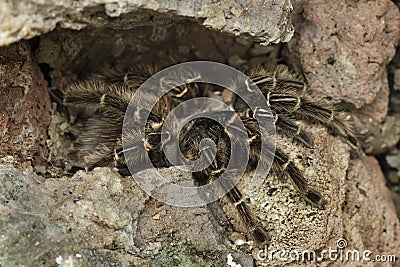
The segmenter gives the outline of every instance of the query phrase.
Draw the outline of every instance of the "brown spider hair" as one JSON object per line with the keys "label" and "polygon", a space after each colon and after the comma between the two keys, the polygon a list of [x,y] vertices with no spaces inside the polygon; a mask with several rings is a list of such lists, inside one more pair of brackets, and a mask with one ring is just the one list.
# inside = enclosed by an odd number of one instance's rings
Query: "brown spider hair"
{"label": "brown spider hair", "polygon": [[[162,133],[160,129],[169,113],[179,104],[189,99],[207,95],[212,90],[212,86],[198,83],[194,83],[178,87],[158,99],[155,106],[146,112],[150,113],[143,134],[140,129],[133,129],[125,135],[132,149],[124,152],[121,135],[124,117],[132,96],[140,85],[157,71],[158,67],[148,66],[136,66],[124,71],[117,69],[111,69],[95,75],[87,81],[71,85],[65,92],[65,104],[76,105],[94,109],[93,116],[87,120],[79,138],[79,152],[83,158],[85,167],[92,169],[99,166],[110,166],[126,170],[126,161],[137,162],[137,172],[146,166],[167,167],[171,165],[165,156],[161,138]],[[358,150],[358,143],[350,123],[346,119],[347,113],[324,101],[323,97],[309,90],[304,80],[293,74],[285,68],[279,67],[273,73],[262,69],[252,69],[247,74],[261,90],[273,115],[276,128],[278,133],[294,139],[307,147],[314,147],[313,137],[296,122],[301,121],[308,121],[320,124],[328,128],[331,134],[339,136],[354,149]],[[200,118],[192,121],[190,127],[185,127],[179,137],[180,149],[185,157],[192,160],[198,159],[201,153],[209,153],[205,150],[200,150],[199,145],[202,139],[209,138],[216,144],[216,156],[212,163],[201,171],[193,172],[193,177],[200,185],[216,181],[226,169],[230,158],[231,144],[226,128],[211,120]],[[318,208],[324,208],[327,202],[317,190],[309,187],[303,175],[278,144],[273,157],[272,170],[280,176],[288,178],[305,201]],[[237,209],[238,216],[258,243],[268,243],[269,237],[241,192],[229,180],[225,179],[219,182],[220,188],[233,187],[226,196]],[[261,130],[255,119],[256,115],[239,97],[232,104],[237,116],[243,121],[248,139],[241,141],[249,143],[250,148],[248,168],[252,167],[260,158],[261,148]],[[138,153],[133,149],[140,146],[147,151],[148,157],[142,153]],[[142,97],[153,99],[154,95],[149,94]],[[142,110],[136,110],[135,115],[140,116]],[[228,176],[234,177],[236,173],[232,172]]]}

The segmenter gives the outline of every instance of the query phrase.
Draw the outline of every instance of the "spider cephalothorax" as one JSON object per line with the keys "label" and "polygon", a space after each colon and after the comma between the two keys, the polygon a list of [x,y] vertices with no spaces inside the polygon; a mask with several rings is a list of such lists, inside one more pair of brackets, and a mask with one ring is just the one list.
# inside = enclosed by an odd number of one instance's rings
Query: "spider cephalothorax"
{"label": "spider cephalothorax", "polygon": [[[87,106],[93,110],[93,116],[87,120],[79,139],[79,150],[88,169],[100,166],[112,166],[121,169],[126,168],[126,161],[134,162],[139,172],[143,163],[149,159],[154,167],[166,167],[171,166],[164,153],[164,148],[161,142],[162,133],[161,129],[169,113],[179,104],[189,99],[208,95],[213,89],[211,85],[193,82],[176,88],[158,99],[154,107],[150,110],[145,129],[145,139],[137,128],[130,129],[125,135],[125,141],[134,148],[140,146],[146,148],[139,153],[133,149],[129,153],[124,153],[121,136],[125,113],[133,95],[141,84],[156,72],[157,68],[149,66],[136,66],[125,72],[120,70],[109,70],[101,74],[94,75],[90,80],[72,85],[65,91],[65,100],[67,104]],[[346,113],[325,102],[322,98],[308,89],[304,81],[284,68],[278,68],[274,73],[260,69],[248,71],[248,75],[260,89],[265,98],[274,118],[275,125],[278,133],[295,139],[307,147],[313,147],[313,137],[296,122],[303,120],[319,123],[327,127],[333,135],[341,136],[351,147],[356,148],[358,144],[349,124],[345,119]],[[199,159],[201,153],[208,153],[206,148],[199,149],[200,141],[208,137],[216,144],[216,155],[211,164],[200,171],[194,172],[193,176],[199,184],[206,184],[217,179],[225,170],[230,158],[231,144],[226,128],[214,121],[203,118],[197,118],[189,122],[190,127],[184,127],[178,138],[180,149],[185,157],[191,160]],[[302,197],[313,206],[323,208],[326,201],[317,190],[310,188],[301,172],[283,151],[278,144],[272,162],[272,170],[280,176],[289,178]],[[238,97],[231,104],[233,112],[242,120],[248,138],[238,142],[247,142],[250,146],[248,167],[251,168],[260,158],[261,146],[260,128],[251,109]],[[226,195],[237,209],[240,218],[257,242],[264,243],[268,241],[268,236],[237,187],[233,187]],[[141,116],[141,110],[135,110],[135,116]],[[142,97],[152,99],[155,95],[149,94]],[[229,180],[220,186],[229,186]],[[142,153],[148,153],[148,157]]]}

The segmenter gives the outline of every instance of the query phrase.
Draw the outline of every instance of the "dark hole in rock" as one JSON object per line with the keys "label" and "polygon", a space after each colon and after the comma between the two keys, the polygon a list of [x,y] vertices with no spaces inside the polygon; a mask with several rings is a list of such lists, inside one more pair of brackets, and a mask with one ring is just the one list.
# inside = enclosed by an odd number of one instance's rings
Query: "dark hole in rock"
{"label": "dark hole in rock", "polygon": [[[228,64],[242,71],[257,66],[272,70],[276,67],[277,63],[283,63],[280,54],[281,45],[273,46],[269,53],[262,53],[263,47],[250,41],[203,27],[192,21],[177,21],[171,20],[161,24],[158,16],[151,16],[143,21],[142,25],[131,29],[107,27],[92,27],[77,31],[58,28],[51,32],[41,36],[35,53],[43,73],[49,84],[49,89],[53,102],[57,103],[57,109],[64,118],[64,122],[73,125],[80,122],[76,112],[64,106],[63,99],[63,92],[69,84],[89,78],[94,74],[109,69],[118,69],[123,71],[136,64],[155,64],[164,67],[171,64],[195,60],[202,60],[213,61]],[[75,170],[81,169],[80,160],[76,156],[75,149],[69,145],[79,134],[72,127],[68,127],[66,131],[62,131],[60,139],[53,141],[60,144],[58,151],[53,151],[57,156],[66,159]],[[254,50],[260,50],[255,57]],[[152,21],[153,27],[148,21]]]}

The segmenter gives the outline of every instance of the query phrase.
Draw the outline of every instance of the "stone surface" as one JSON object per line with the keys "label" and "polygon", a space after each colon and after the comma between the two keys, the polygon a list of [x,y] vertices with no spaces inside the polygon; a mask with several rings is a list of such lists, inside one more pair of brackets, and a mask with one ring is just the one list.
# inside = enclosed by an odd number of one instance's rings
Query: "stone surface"
{"label": "stone surface", "polygon": [[[388,91],[386,71],[385,67],[395,53],[395,48],[400,32],[400,19],[398,9],[392,2],[387,0],[350,2],[342,0],[329,1],[321,0],[295,1],[295,10],[298,14],[295,21],[296,37],[290,46],[297,51],[306,77],[312,89],[322,92],[335,98],[340,98],[353,104],[358,108],[374,102],[378,91]],[[379,112],[381,121],[385,115],[386,109]]]}
{"label": "stone surface", "polygon": [[[400,255],[400,228],[399,219],[396,214],[396,210],[389,190],[386,186],[386,182],[379,165],[378,161],[372,157],[364,157],[353,161],[348,173],[346,192],[346,198],[343,207],[343,218],[342,222],[344,230],[344,235],[348,242],[347,248],[360,251],[369,250],[372,252],[371,258],[374,259],[378,255],[395,255],[398,262],[398,255]],[[393,266],[394,262],[383,262],[378,266]],[[373,262],[369,262],[362,266],[376,266]],[[351,262],[347,266],[353,266]]]}
{"label": "stone surface", "polygon": [[[373,252],[371,258],[377,255],[400,255],[400,225],[393,202],[378,163],[374,158],[365,156],[350,162],[348,147],[338,139],[328,135],[325,129],[314,126],[310,131],[313,133],[318,151],[290,145],[279,137],[277,144],[283,147],[289,153],[296,164],[304,173],[311,187],[321,192],[328,203],[326,209],[322,210],[312,207],[302,200],[291,184],[279,179],[274,175],[269,175],[263,185],[253,192],[248,192],[247,196],[253,204],[257,214],[271,234],[271,243],[267,250],[256,248],[252,251],[253,258],[257,260],[257,266],[301,266],[296,259],[302,260],[302,251],[315,251],[315,262],[320,266],[359,266],[357,261],[350,261],[346,263],[329,259],[327,255],[322,256],[321,250],[338,249],[337,244],[338,240],[346,240],[348,246],[341,251],[358,250],[361,254],[365,249]],[[229,217],[235,218],[233,208],[225,208]],[[288,253],[292,251],[292,260],[288,254],[280,256],[279,252],[284,250]],[[249,178],[244,177],[240,184],[241,189],[245,187],[245,181]],[[245,231],[242,227],[233,221],[236,228]],[[365,261],[366,266],[373,266],[372,262]],[[391,262],[383,266],[391,266]]]}
{"label": "stone surface", "polygon": [[135,29],[126,30],[107,28],[87,28],[80,31],[66,30],[59,28],[52,32],[40,37],[36,54],[39,63],[46,64],[50,67],[49,75],[52,80],[52,86],[57,88],[62,89],[69,80],[81,79],[110,66],[117,65],[122,69],[133,65],[146,63],[164,65],[171,62],[170,58],[177,62],[196,60],[209,60],[224,63],[229,63],[229,58],[241,58],[239,70],[245,70],[252,66],[264,65],[272,69],[277,65],[277,45],[270,53],[265,52],[256,57],[251,56],[253,49],[260,50],[258,45],[238,37],[234,37],[202,27],[195,23],[186,21],[172,25],[148,25]]}
{"label": "stone surface", "polygon": [[[271,237],[271,243],[267,250],[254,249],[252,253],[257,262],[257,266],[300,266],[296,260],[281,260],[276,255],[272,260],[268,258],[272,253],[284,250],[288,252],[292,250],[312,250],[317,251],[334,245],[336,240],[343,237],[342,230],[339,226],[343,216],[341,209],[345,196],[346,180],[346,171],[349,165],[349,155],[348,146],[336,138],[329,135],[326,130],[320,127],[315,126],[306,128],[312,132],[315,139],[315,145],[319,150],[308,149],[291,144],[288,139],[278,138],[277,145],[284,149],[304,174],[309,185],[320,192],[327,201],[326,209],[320,210],[309,205],[302,199],[294,188],[290,181],[283,181],[275,175],[269,175],[263,185],[248,195],[255,208],[258,215],[262,220],[266,229],[270,229]],[[322,263],[328,262],[325,259]]]}
{"label": "stone surface", "polygon": [[22,161],[27,160],[41,162],[45,162],[48,154],[46,143],[47,137],[47,127],[51,119],[51,103],[47,88],[47,83],[44,79],[43,75],[31,51],[29,44],[25,42],[21,42],[7,47],[0,47],[0,104],[1,108],[0,113],[0,156],[11,155],[17,157]]}
{"label": "stone surface", "polygon": [[287,55],[288,60],[297,65],[303,72],[312,90],[324,93],[336,101],[340,100],[352,109],[360,109],[353,112],[356,128],[362,139],[366,134],[372,138],[369,143],[362,143],[367,152],[377,154],[383,153],[396,143],[382,135],[380,123],[384,121],[388,108],[389,87],[387,77],[386,66],[395,54],[395,47],[400,35],[400,18],[399,11],[393,2],[387,0],[350,2],[343,0],[327,1],[323,0],[303,1],[294,1],[294,8],[295,14],[293,18],[296,34],[288,46]]}
{"label": "stone surface", "polygon": [[[400,137],[400,120],[394,116],[387,116],[384,121],[380,123],[375,120],[367,113],[362,114],[358,113],[354,118],[358,129],[359,129],[360,139],[365,152],[369,154],[382,154],[390,152],[390,150],[394,148],[399,141]],[[370,106],[366,107],[366,108],[370,109]]]}
{"label": "stone surface", "polygon": [[[0,181],[2,185],[0,192],[0,221],[2,232],[0,239],[0,265],[5,266],[33,266],[41,264],[45,266],[86,266],[185,266],[190,263],[194,266],[205,266],[212,259],[202,258],[200,252],[216,250],[218,234],[209,225],[209,212],[205,207],[192,210],[176,208],[175,214],[171,212],[171,207],[164,207],[158,211],[162,214],[158,221],[147,215],[151,208],[147,208],[145,203],[149,198],[131,178],[123,178],[117,173],[106,168],[98,168],[88,173],[80,171],[70,178],[64,177],[57,179],[45,179],[35,174],[28,168],[19,170],[8,164],[0,164]],[[147,234],[145,243],[135,242],[141,232]],[[205,223],[203,230],[199,227],[199,220]],[[210,247],[197,246],[202,243],[214,245]],[[199,218],[193,221],[184,218]],[[226,248],[226,253],[235,253]],[[155,201],[150,201],[147,205],[153,205]],[[184,226],[173,222],[183,222]],[[222,257],[221,264],[227,260]],[[204,229],[210,235],[204,235]],[[213,256],[212,251],[206,255]],[[198,233],[193,235],[193,229]],[[141,217],[139,225],[137,219]]]}
{"label": "stone surface", "polygon": [[[0,207],[3,232],[0,241],[0,262],[6,266],[41,263],[47,266],[57,263],[64,264],[71,262],[79,266],[85,266],[91,262],[122,265],[131,264],[143,266],[169,266],[197,262],[198,266],[214,263],[218,266],[247,262],[251,254],[259,266],[299,266],[298,261],[266,260],[261,248],[252,247],[252,240],[243,236],[244,242],[234,245],[226,240],[230,230],[220,225],[215,214],[205,207],[189,208],[171,207],[148,197],[130,177],[123,177],[108,168],[99,168],[87,173],[79,171],[71,178],[45,179],[33,173],[32,168],[16,169],[9,164],[1,164],[0,169],[1,194],[2,198]],[[310,186],[320,191],[328,202],[326,210],[318,210],[305,203],[290,183],[279,179],[274,175],[269,175],[262,185],[254,192],[247,192],[252,207],[270,233],[272,240],[267,252],[286,250],[315,251],[317,256],[322,249],[337,248],[337,240],[344,238],[348,243],[347,249],[372,250],[374,255],[400,255],[399,240],[400,227],[393,203],[376,160],[370,157],[362,157],[354,161],[349,161],[348,146],[334,137],[330,136],[324,128],[314,126],[311,131],[320,150],[306,149],[281,139],[277,144],[290,153],[292,158],[305,174]],[[224,201],[223,207],[235,231],[245,231],[235,220],[234,210],[231,204]],[[318,266],[343,266],[341,262],[323,259]],[[177,170],[172,168],[159,170],[166,177],[176,177]],[[246,175],[240,183],[243,193],[250,176]],[[27,250],[31,252],[29,262],[19,255]],[[346,266],[358,266],[349,261]]]}
{"label": "stone surface", "polygon": [[290,19],[291,6],[290,1],[278,0],[230,1],[181,1],[177,0],[157,1],[137,1],[129,0],[123,1],[89,0],[71,1],[67,0],[59,1],[55,0],[47,1],[31,1],[9,0],[0,4],[0,45],[6,45],[17,41],[23,38],[30,38],[51,31],[58,25],[64,28],[75,29],[82,29],[88,26],[121,28],[130,29],[150,23],[154,25],[163,25],[167,22],[185,20],[198,20],[202,25],[232,34],[245,36],[266,43],[288,42],[293,34],[293,28]]}
{"label": "stone surface", "polygon": [[[74,163],[77,159],[73,152],[74,125],[61,105],[53,113],[50,123],[50,104],[45,82],[36,63],[41,63],[42,69],[50,83],[50,89],[62,90],[67,83],[84,77],[109,65],[127,66],[145,62],[161,62],[169,57],[178,55],[178,61],[194,59],[212,60],[235,65],[243,71],[252,66],[274,67],[280,59],[279,46],[263,47],[248,40],[205,29],[198,24],[263,42],[286,41],[292,36],[289,14],[290,1],[244,1],[202,2],[197,4],[169,1],[165,2],[101,1],[14,1],[0,4],[0,42],[4,44],[56,30],[31,40],[34,56],[28,43],[22,42],[1,48],[0,102],[5,108],[0,125],[3,139],[0,145],[1,162],[0,169],[0,229],[5,229],[0,236],[0,265],[89,266],[211,266],[251,266],[254,258],[256,266],[300,266],[299,262],[260,259],[250,237],[238,231],[245,231],[237,221],[231,204],[224,202],[222,208],[228,215],[228,220],[218,204],[190,209],[173,207],[160,203],[144,194],[132,179],[126,178],[107,168],[99,168],[89,172],[79,171],[72,175]],[[351,161],[347,145],[337,138],[330,136],[324,128],[309,124],[307,128],[316,139],[316,149],[306,149],[289,139],[279,138],[278,145],[287,151],[304,173],[310,185],[321,192],[328,201],[326,210],[317,210],[304,202],[290,184],[272,175],[255,192],[247,192],[251,203],[271,235],[270,251],[284,249],[311,250],[336,249],[338,240],[345,237],[348,249],[371,250],[374,255],[400,255],[399,222],[379,166],[374,158],[362,156]],[[286,51],[286,60],[303,69],[312,89],[359,108],[367,117],[356,115],[366,129],[376,132],[376,141],[369,152],[383,151],[397,142],[398,123],[388,118],[380,125],[386,114],[388,93],[384,67],[393,54],[399,23],[398,10],[388,1],[337,1],[295,1],[296,38]],[[374,263],[342,262],[325,259],[318,263],[300,263],[305,266],[360,266]],[[49,159],[50,165],[46,166],[30,161],[36,155]],[[171,178],[177,170],[164,169],[163,174]],[[202,22],[180,21],[185,17]],[[46,179],[33,172],[53,178]],[[245,187],[247,175],[240,186]]]}
{"label": "stone surface", "polygon": [[[113,248],[121,246],[125,249],[133,247],[131,234],[135,229],[134,220],[143,206],[143,201],[136,202],[144,197],[132,181],[122,180],[110,170],[100,170],[89,175],[78,173],[71,179],[44,179],[28,169],[21,171],[16,169],[9,165],[0,165],[0,178],[3,185],[1,189],[1,211],[2,233],[0,259],[2,266],[32,266],[40,264],[47,266],[53,266],[57,263],[61,266],[65,266],[68,261],[75,266],[87,266],[86,263],[92,260],[94,264],[106,265],[121,262]],[[124,260],[127,264],[133,260],[127,256]]]}

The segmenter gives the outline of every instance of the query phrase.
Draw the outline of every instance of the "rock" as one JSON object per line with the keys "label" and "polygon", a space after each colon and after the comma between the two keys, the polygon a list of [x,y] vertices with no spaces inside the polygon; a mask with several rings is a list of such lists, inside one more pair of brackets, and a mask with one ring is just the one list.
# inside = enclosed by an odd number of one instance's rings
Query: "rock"
{"label": "rock", "polygon": [[[237,38],[202,27],[193,22],[186,21],[178,24],[168,24],[159,26],[149,25],[127,30],[108,28],[86,28],[80,31],[64,30],[60,28],[41,36],[36,51],[37,60],[47,67],[45,75],[51,77],[52,87],[61,89],[71,80],[81,79],[113,65],[117,65],[124,69],[136,64],[150,63],[168,67],[172,62],[181,62],[193,60],[210,60],[227,64],[230,57],[236,55],[233,59],[233,64],[243,64],[249,57],[248,50],[252,47],[252,43],[248,41],[246,46],[243,42],[237,42]],[[252,61],[240,66],[245,69],[245,65],[259,66],[265,62],[269,63],[274,62],[273,57],[270,52],[269,54],[259,56]]]}
{"label": "rock", "polygon": [[[250,176],[245,174],[240,184],[272,238],[268,250],[254,247],[251,237],[246,237],[243,226],[235,220],[235,209],[224,199],[222,207],[229,219],[217,204],[193,208],[172,207],[158,202],[145,194],[132,179],[122,177],[111,169],[99,168],[89,172],[79,171],[72,175],[65,175],[77,157],[68,153],[74,149],[72,140],[66,141],[74,126],[61,111],[54,111],[50,117],[50,102],[45,81],[37,63],[41,64],[44,73],[51,82],[51,87],[62,90],[69,82],[84,78],[108,65],[124,67],[150,61],[162,64],[169,56],[179,55],[178,61],[194,58],[224,62],[234,54],[240,66],[268,64],[263,56],[271,54],[272,67],[278,63],[279,53],[231,35],[267,43],[289,40],[293,33],[289,16],[291,6],[289,1],[227,1],[207,3],[166,1],[149,2],[90,0],[49,2],[24,0],[0,4],[0,45],[40,35],[28,43],[24,41],[0,49],[0,104],[5,107],[0,122],[1,132],[0,157],[0,223],[3,230],[0,240],[0,259],[3,266],[23,265],[130,266],[253,266],[271,266],[308,266],[309,262],[271,260],[262,257],[264,252],[298,249],[318,252],[344,244],[347,249],[369,250],[382,255],[399,255],[399,221],[378,163],[373,158],[363,156],[351,161],[348,146],[339,139],[328,134],[325,128],[314,125],[306,126],[315,138],[315,148],[307,149],[287,138],[278,137],[278,143],[291,157],[304,174],[311,186],[321,192],[328,202],[326,210],[318,210],[305,203],[290,183],[271,174],[257,190],[248,193],[244,189]],[[391,2],[385,0],[373,1],[295,1],[297,36],[288,49],[287,62],[300,62],[311,88],[361,109],[367,116],[356,115],[368,133],[376,131],[376,142],[370,152],[385,144],[392,147],[398,140],[398,122],[390,117],[381,125],[386,115],[388,94],[385,66],[392,56],[399,33],[399,14]],[[31,158],[56,159],[70,164],[62,173],[53,166],[31,162]],[[353,262],[332,262],[323,258],[319,265],[352,266]],[[176,170],[163,168],[164,177],[174,177]],[[229,242],[231,231],[240,233]],[[41,174],[56,178],[46,179],[33,171]],[[207,30],[197,24],[204,25],[217,31]],[[257,56],[256,60],[247,58],[251,55]]]}
{"label": "rock", "polygon": [[[227,233],[215,220],[206,207],[190,208],[171,207],[151,199],[138,187],[133,179],[123,177],[108,168],[99,168],[87,173],[80,171],[70,178],[45,179],[28,170],[20,171],[11,166],[2,164],[0,170],[1,194],[4,198],[0,208],[5,238],[0,240],[1,256],[5,265],[42,263],[46,265],[71,262],[84,265],[91,261],[100,264],[132,264],[144,266],[166,266],[177,265],[183,262],[199,262],[210,265],[208,258],[218,255],[220,264],[250,266],[249,252],[232,251],[227,242]],[[315,138],[315,144],[320,150],[305,149],[282,138],[278,138],[278,145],[284,148],[304,173],[310,185],[321,192],[329,203],[324,211],[313,208],[302,200],[289,182],[283,181],[271,174],[255,192],[247,192],[254,208],[271,235],[271,243],[267,251],[294,250],[320,251],[327,248],[337,249],[337,241],[347,240],[347,249],[370,250],[377,254],[399,254],[399,222],[391,199],[377,161],[370,157],[363,157],[351,162],[347,146],[335,137],[329,135],[325,128],[313,126],[307,126]],[[270,261],[264,256],[262,248],[253,248],[252,257],[257,260],[257,266],[281,266],[281,261]],[[161,169],[161,173],[166,177],[176,177],[175,169]],[[234,218],[232,205],[226,202],[223,206],[229,217]],[[27,262],[19,255],[29,249],[31,262]],[[230,220],[236,230],[245,230],[234,220]],[[243,189],[250,176],[246,175],[239,185]],[[299,266],[297,262],[288,261],[284,266]],[[199,257],[199,253],[208,254],[207,258]],[[321,264],[329,263],[329,259],[324,259]],[[153,214],[160,214],[156,221]]]}
{"label": "rock", "polygon": [[[400,184],[399,170],[397,168],[397,171],[389,171],[389,173],[387,175],[387,179],[389,183],[390,184],[397,185],[395,184]],[[385,159],[388,161],[388,158]],[[395,159],[396,161],[399,159]]]}
{"label": "rock", "polygon": [[241,58],[237,55],[234,55],[228,58],[228,64],[235,68],[237,68],[246,63],[247,61]]}
{"label": "rock", "polygon": [[393,155],[388,155],[385,157],[386,161],[389,165],[392,168],[396,168],[394,169],[400,170],[400,155],[398,150],[397,153]]}
{"label": "rock", "polygon": [[286,42],[290,40],[293,34],[293,28],[290,20],[291,4],[287,1],[257,0],[249,2],[232,0],[219,2],[178,1],[174,0],[160,1],[135,1],[131,0],[114,2],[104,0],[66,1],[26,1],[3,2],[0,7],[0,45],[6,45],[23,39],[27,39],[53,30],[58,25],[64,28],[79,30],[89,26],[93,27],[108,27],[130,29],[148,24],[157,25],[165,25],[172,22],[176,23],[182,20],[197,20],[204,26],[236,35],[242,35],[267,44],[271,43]]}
{"label": "rock", "polygon": [[[399,142],[400,136],[400,120],[393,116],[387,116],[383,122],[379,124],[378,122],[365,113],[366,114],[360,114],[356,119],[356,124],[359,129],[364,129],[364,134],[361,133],[361,136],[366,138],[360,138],[363,146],[366,153],[377,154],[383,154],[387,152],[392,148]],[[373,106],[368,106],[365,109],[372,107]]]}
{"label": "rock", "polygon": [[397,217],[400,218],[400,190],[399,185],[397,189],[398,192],[394,191],[395,190],[391,191],[391,193],[394,203],[397,213]]}
{"label": "rock", "polygon": [[48,138],[47,131],[47,127],[51,119],[51,103],[47,88],[47,83],[44,78],[27,42],[21,42],[7,47],[0,47],[0,104],[1,108],[0,115],[0,156],[12,155],[18,158],[22,161],[28,160],[40,163],[45,162],[48,154],[46,143]]}
{"label": "rock", "polygon": [[[131,236],[135,230],[137,217],[144,204],[145,196],[131,179],[123,179],[108,169],[99,169],[90,174],[80,172],[70,179],[44,179],[28,170],[20,171],[9,165],[0,165],[1,197],[2,195],[1,209],[3,236],[0,242],[2,264],[6,266],[24,265],[31,266],[41,263],[46,266],[53,266],[57,262],[71,261],[76,265],[85,265],[89,262],[102,265],[115,264],[118,260],[119,254],[115,248],[130,250],[135,248]],[[129,263],[142,261],[127,255],[123,262]]]}
{"label": "rock", "polygon": [[[149,243],[159,242],[166,239],[167,237],[174,236],[174,240],[181,241],[187,241],[195,245],[197,249],[204,250],[218,250],[218,247],[224,244],[226,237],[223,228],[214,220],[210,211],[206,206],[186,208],[170,206],[152,198],[146,204],[145,208],[142,212],[138,222],[138,229],[135,237],[135,241],[139,246],[147,247]],[[163,177],[168,177],[168,179],[179,178],[189,183],[184,186],[193,186],[193,180],[190,174],[181,172],[176,168],[168,168],[157,170]],[[160,219],[156,221],[153,217],[154,214],[159,214]],[[172,182],[177,183],[172,180]],[[183,186],[180,182],[179,184]]]}
{"label": "rock", "polygon": [[[80,171],[71,178],[51,179],[44,179],[28,170],[20,171],[9,165],[0,164],[0,181],[2,185],[0,192],[2,199],[0,207],[2,236],[0,240],[0,253],[1,263],[5,266],[23,265],[32,266],[40,263],[46,266],[70,262],[78,266],[99,265],[130,265],[151,266],[150,262],[165,261],[168,255],[163,255],[162,251],[185,256],[188,261],[197,257],[189,253],[196,251],[186,239],[188,233],[199,230],[198,235],[192,240],[193,244],[214,244],[211,248],[216,249],[216,244],[214,240],[218,235],[214,232],[204,236],[204,231],[212,231],[213,227],[210,223],[208,210],[204,207],[192,210],[175,208],[175,214],[171,213],[171,207],[163,207],[160,212],[169,213],[167,217],[162,217],[158,224],[145,224],[151,219],[145,215],[152,210],[147,207],[138,225],[138,217],[145,207],[145,203],[148,197],[138,186],[132,178],[123,178],[117,173],[105,168],[98,168],[88,173]],[[139,246],[135,241],[141,233],[152,233],[145,238],[155,239]],[[186,216],[199,219],[196,221],[182,220]],[[186,225],[187,232],[182,232],[185,226],[172,223],[178,221]],[[158,250],[150,249],[158,242],[159,246]],[[206,224],[201,227],[200,221]]]}
{"label": "rock", "polygon": [[[317,251],[330,245],[334,245],[335,241],[343,236],[343,230],[339,224],[343,216],[341,208],[345,198],[346,178],[346,171],[349,165],[349,159],[348,146],[343,143],[336,138],[329,135],[325,129],[314,125],[313,129],[305,128],[312,131],[315,141],[315,145],[319,150],[306,149],[300,145],[293,144],[286,138],[277,137],[277,145],[287,153],[305,175],[310,186],[319,191],[328,202],[325,210],[320,210],[309,205],[302,199],[294,188],[290,181],[286,181],[270,174],[259,188],[252,192],[247,192],[247,196],[250,200],[257,215],[261,220],[265,228],[269,230],[271,240],[268,248],[253,248],[252,253],[253,257],[257,262],[257,266],[282,266],[283,262],[277,259],[270,261],[268,252],[299,250],[313,250]],[[230,218],[235,218],[235,210],[226,202],[225,211]],[[245,176],[238,185],[242,192],[246,192],[247,184],[249,177]],[[285,266],[299,266],[298,262],[290,260],[285,262]],[[241,224],[233,220],[236,230],[246,231]]]}
{"label": "rock", "polygon": [[[389,190],[386,186],[386,182],[379,165],[378,161],[372,157],[364,157],[353,161],[348,173],[348,182],[346,190],[346,197],[343,209],[344,209],[343,216],[344,235],[348,242],[348,249],[356,249],[360,251],[369,250],[373,252],[371,259],[377,254],[384,255],[399,255],[400,251],[400,229],[399,220],[396,214],[396,210]],[[393,262],[387,262],[387,266],[391,265]],[[372,261],[369,265],[373,266]]]}
{"label": "rock", "polygon": [[[304,9],[303,19],[299,14],[294,21],[297,34],[290,46],[293,52],[298,51],[301,63],[304,68],[304,73],[312,89],[322,92],[335,98],[342,99],[353,104],[358,108],[373,103],[379,91],[388,91],[386,70],[386,65],[395,54],[395,45],[399,37],[399,11],[391,1],[383,0],[368,2],[358,2],[350,3],[343,0],[328,1],[322,0],[313,1],[295,1],[295,11],[300,14]],[[381,110],[379,116],[384,117],[386,110]]]}
{"label": "rock", "polygon": [[[247,196],[251,201],[258,217],[262,220],[264,227],[270,231],[271,237],[270,245],[266,248],[253,248],[252,253],[253,257],[257,262],[257,266],[307,266],[299,263],[297,259],[302,261],[303,251],[312,251],[316,253],[314,257],[321,257],[320,250],[337,249],[343,245],[343,252],[351,250],[357,250],[361,253],[367,250],[373,251],[373,255],[400,255],[400,226],[394,204],[377,160],[372,157],[362,156],[358,159],[350,161],[348,147],[336,138],[328,135],[325,129],[313,126],[312,132],[319,151],[307,149],[292,145],[279,138],[276,143],[281,146],[285,143],[284,150],[298,157],[292,157],[296,164],[304,172],[309,184],[321,193],[328,202],[326,209],[322,210],[312,207],[300,198],[289,181],[285,182],[273,175],[269,175],[263,184],[255,192],[247,192]],[[336,263],[326,257],[317,261],[322,267],[331,264],[335,266],[354,266],[351,261],[345,264],[341,262]],[[235,218],[234,210],[225,199],[225,210],[230,219]],[[292,259],[284,260],[279,260],[279,251],[292,252]],[[245,176],[239,183],[239,188],[246,188],[249,177]],[[245,231],[242,225],[233,220],[236,229]],[[288,258],[289,253],[281,256]],[[296,259],[293,255],[301,257]]]}
{"label": "rock", "polygon": [[[384,120],[387,113],[389,89],[387,78],[386,66],[395,54],[395,47],[400,35],[400,17],[398,9],[393,2],[386,0],[363,2],[350,2],[343,0],[328,1],[324,0],[315,0],[311,1],[294,1],[294,9],[296,14],[293,19],[296,31],[293,41],[289,44],[286,56],[293,64],[301,64],[301,68],[312,90],[324,93],[336,101],[340,100],[349,105],[361,110],[353,112],[356,122],[357,131],[361,131],[367,127],[375,139],[382,139],[379,133],[379,124]],[[387,141],[379,140],[376,144],[364,146],[369,153],[381,153],[390,147],[381,147]]]}
{"label": "rock", "polygon": [[400,89],[400,69],[396,69],[393,74],[394,75],[393,82],[394,82],[393,86],[394,90],[395,90],[399,91]]}
{"label": "rock", "polygon": [[250,49],[249,54],[254,57],[270,53],[271,52],[275,49],[274,48],[273,46],[265,46],[257,44],[256,44]]}
{"label": "rock", "polygon": [[226,256],[227,259],[226,266],[233,267],[240,267],[244,266],[249,267],[253,267],[253,260],[250,255],[245,254],[240,251],[236,251],[233,253],[228,253]]}

